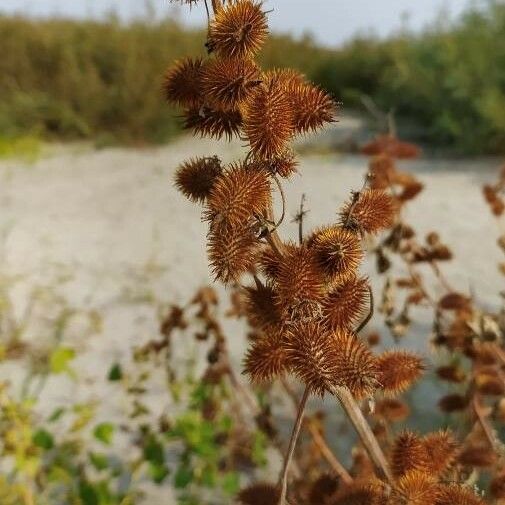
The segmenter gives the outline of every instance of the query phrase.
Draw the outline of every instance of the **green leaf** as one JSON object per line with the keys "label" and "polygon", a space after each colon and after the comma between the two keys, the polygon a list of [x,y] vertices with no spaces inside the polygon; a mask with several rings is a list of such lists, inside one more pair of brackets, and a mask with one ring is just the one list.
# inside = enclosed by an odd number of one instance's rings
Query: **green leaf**
{"label": "green leaf", "polygon": [[160,466],[164,465],[165,461],[164,451],[163,447],[160,442],[157,441],[155,437],[151,435],[148,439],[143,451],[145,459],[155,465]]}
{"label": "green leaf", "polygon": [[191,468],[183,464],[179,466],[175,475],[174,480],[174,485],[176,489],[184,489],[190,484],[193,479],[193,472]]}
{"label": "green leaf", "polygon": [[79,486],[79,496],[82,501],[84,505],[99,505],[99,497],[93,486],[86,482],[81,482]]}
{"label": "green leaf", "polygon": [[90,454],[89,452],[89,457],[90,461],[97,471],[108,469],[109,463],[107,456],[103,454],[91,452]]}
{"label": "green leaf", "polygon": [[60,420],[61,416],[65,413],[65,408],[61,407],[57,408],[53,411],[48,419],[48,422],[56,422],[59,418]]}
{"label": "green leaf", "polygon": [[52,434],[47,431],[43,429],[40,429],[34,433],[32,437],[32,440],[35,445],[43,449],[48,450],[52,449],[54,446],[54,440]]}
{"label": "green leaf", "polygon": [[93,433],[96,439],[107,445],[110,445],[115,430],[115,426],[111,423],[102,423],[96,426]]}
{"label": "green leaf", "polygon": [[240,489],[240,477],[239,473],[235,472],[227,472],[222,478],[222,485],[223,491],[227,494],[231,496],[235,495]]}
{"label": "green leaf", "polygon": [[154,463],[150,463],[149,466],[149,473],[153,481],[157,484],[161,484],[169,473],[168,469],[163,465],[159,465]]}
{"label": "green leaf", "polygon": [[109,371],[108,376],[108,380],[111,381],[119,381],[122,379],[123,375],[122,369],[120,364],[116,363],[114,364],[113,364]]}
{"label": "green leaf", "polygon": [[52,353],[50,357],[50,369],[52,373],[56,374],[67,373],[73,376],[73,372],[69,365],[69,364],[75,357],[75,352],[73,349],[65,347],[60,347],[55,349]]}

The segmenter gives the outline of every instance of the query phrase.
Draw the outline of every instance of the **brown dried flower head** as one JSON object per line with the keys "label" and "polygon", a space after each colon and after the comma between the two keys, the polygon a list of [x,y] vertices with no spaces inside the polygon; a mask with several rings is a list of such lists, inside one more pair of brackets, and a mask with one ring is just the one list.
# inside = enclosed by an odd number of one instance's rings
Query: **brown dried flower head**
{"label": "brown dried flower head", "polygon": [[262,163],[271,173],[279,175],[280,177],[287,178],[297,172],[298,166],[298,162],[294,153],[291,149],[287,149],[270,159],[262,161]]}
{"label": "brown dried flower head", "polygon": [[355,483],[341,488],[337,492],[333,498],[328,501],[328,505],[384,505],[386,501],[386,494],[383,486],[378,483],[371,481],[363,481],[357,480]]}
{"label": "brown dried flower head", "polygon": [[293,109],[285,91],[277,79],[273,79],[255,88],[250,99],[246,103],[242,110],[244,120],[243,131],[250,145],[251,151],[256,158],[263,160],[271,159],[284,153],[294,131],[293,116]]}
{"label": "brown dried flower head", "polygon": [[459,455],[458,459],[460,463],[469,467],[475,467],[482,468],[491,467],[496,462],[497,456],[489,445],[469,445],[463,449]]}
{"label": "brown dried flower head", "polygon": [[326,330],[324,326],[315,322],[299,323],[290,329],[285,336],[284,346],[286,350],[288,367],[314,394],[322,396],[333,387],[338,384],[337,380],[340,358],[337,353],[334,336]]}
{"label": "brown dried flower head", "polygon": [[275,302],[276,295],[274,287],[270,285],[264,285],[259,283],[254,287],[248,287],[245,291],[248,323],[254,328],[261,329],[274,327],[280,323],[279,314]]}
{"label": "brown dried flower head", "polygon": [[209,49],[217,52],[220,56],[241,58],[253,56],[258,52],[266,40],[268,33],[267,17],[263,11],[261,3],[257,3],[250,0],[238,0],[230,3],[218,11],[215,16],[210,25],[209,38]]}
{"label": "brown dried flower head", "polygon": [[254,170],[250,167],[237,164],[233,164],[215,182],[208,200],[208,210],[205,218],[210,221],[212,225],[222,228],[245,227],[255,215],[260,216],[269,207],[271,196],[270,182],[267,172],[260,170]]}
{"label": "brown dried flower head", "polygon": [[435,475],[443,475],[452,466],[456,459],[459,449],[459,445],[451,432],[444,430],[437,432],[428,434],[421,440],[428,457],[428,472]]}
{"label": "brown dried flower head", "polygon": [[492,496],[498,500],[501,499],[505,499],[505,470],[501,470],[498,474],[494,476],[490,484],[490,491]]}
{"label": "brown dried flower head", "polygon": [[193,130],[194,134],[203,137],[209,137],[217,139],[223,138],[230,140],[239,134],[242,123],[242,117],[240,111],[232,109],[230,110],[221,110],[205,106],[196,106],[185,111],[184,116],[184,128]]}
{"label": "brown dried flower head", "polygon": [[280,376],[286,372],[287,354],[281,343],[279,333],[271,331],[252,344],[246,355],[244,362],[244,373],[248,374],[254,383],[271,381]]}
{"label": "brown dried flower head", "polygon": [[208,198],[217,178],[221,175],[222,169],[220,160],[216,157],[205,157],[192,159],[185,162],[180,166],[176,173],[175,182],[176,187],[189,199],[195,202],[203,203]]}
{"label": "brown dried flower head", "polygon": [[393,225],[397,209],[393,199],[386,191],[372,189],[368,189],[354,194],[350,202],[340,211],[341,221],[344,227],[362,232],[374,234]]}
{"label": "brown dried flower head", "polygon": [[449,413],[465,410],[468,404],[468,399],[461,395],[457,394],[450,394],[441,398],[438,404],[439,408],[444,412]]}
{"label": "brown dried flower head", "polygon": [[384,353],[377,358],[378,376],[378,380],[381,387],[386,394],[393,395],[399,394],[407,390],[414,382],[420,378],[425,368],[421,358],[416,355],[403,351],[398,351],[392,350]]}
{"label": "brown dried flower head", "polygon": [[272,484],[264,482],[257,482],[240,491],[237,497],[238,501],[241,505],[277,505],[279,498],[279,492],[276,486]]}
{"label": "brown dried flower head", "polygon": [[398,436],[395,440],[391,455],[392,471],[395,476],[400,477],[409,471],[414,470],[426,471],[429,465],[428,456],[421,438],[412,432],[406,431]]}
{"label": "brown dried flower head", "polygon": [[375,416],[379,418],[383,419],[389,422],[400,422],[405,420],[409,416],[410,412],[408,405],[401,401],[397,399],[393,398],[384,398],[377,401],[375,409]]}
{"label": "brown dried flower head", "polygon": [[393,158],[402,159],[413,159],[419,157],[420,153],[420,149],[415,145],[398,140],[394,135],[380,135],[375,139],[361,148],[363,154],[371,156],[382,154],[387,154]]}
{"label": "brown dried flower head", "polygon": [[423,472],[416,470],[408,472],[397,480],[395,483],[390,501],[392,505],[432,505],[436,503],[439,496],[439,486],[436,480],[431,476]]}
{"label": "brown dried flower head", "polygon": [[323,312],[325,320],[330,327],[335,330],[345,328],[349,329],[359,321],[364,315],[369,298],[368,285],[368,279],[353,277],[341,284],[327,295],[323,303]]}
{"label": "brown dried flower head", "polygon": [[355,273],[363,257],[363,252],[360,240],[355,234],[348,230],[337,226],[323,228],[315,232],[309,240],[308,244],[313,251],[317,263],[326,276],[333,281],[341,282],[355,275]]}
{"label": "brown dried flower head", "polygon": [[238,105],[249,97],[254,88],[260,84],[260,70],[256,64],[252,61],[247,59],[227,58],[216,58],[209,61],[202,73],[202,90],[205,97],[213,106],[227,110],[232,109],[236,109]]}
{"label": "brown dried flower head", "polygon": [[201,81],[202,71],[204,64],[202,58],[184,58],[175,62],[173,66],[168,69],[164,77],[163,89],[166,99],[176,105],[184,107],[194,107],[201,103],[202,97]]}
{"label": "brown dried flower head", "polygon": [[485,505],[485,502],[470,489],[466,487],[453,484],[454,485],[442,486],[440,487],[439,496],[436,505]]}
{"label": "brown dried flower head", "polygon": [[278,304],[284,317],[288,318],[289,322],[307,318],[311,319],[320,315],[321,309],[320,304],[324,295],[324,287],[310,250],[303,246],[291,246],[287,247],[282,261],[279,266],[277,277]]}
{"label": "brown dried flower head", "polygon": [[239,279],[241,275],[245,273],[251,269],[255,263],[257,252],[258,240],[255,234],[250,228],[229,228],[225,233],[218,229],[211,229],[208,236],[208,254],[210,266],[215,279],[221,281],[226,284]]}

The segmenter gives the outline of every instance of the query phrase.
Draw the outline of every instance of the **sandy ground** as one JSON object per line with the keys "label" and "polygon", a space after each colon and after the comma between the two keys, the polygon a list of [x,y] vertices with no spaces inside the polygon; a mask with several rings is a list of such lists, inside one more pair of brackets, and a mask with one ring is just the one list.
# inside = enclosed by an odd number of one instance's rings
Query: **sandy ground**
{"label": "sandy ground", "polygon": [[[18,281],[11,293],[14,314],[20,316],[32,287],[58,283],[58,291],[74,307],[96,311],[103,316],[101,334],[83,342],[77,330],[67,336],[69,345],[79,348],[79,382],[66,379],[50,383],[43,392],[46,406],[73,400],[106,399],[107,410],[101,416],[124,413],[125,405],[114,398],[114,386],[95,384],[95,379],[104,377],[110,363],[116,360],[127,360],[132,346],[157,333],[156,314],[151,305],[141,301],[156,298],[164,301],[185,302],[197,287],[209,282],[205,251],[205,227],[200,220],[200,210],[177,193],[171,182],[178,164],[189,157],[216,154],[229,161],[239,157],[242,151],[240,144],[227,144],[184,138],[173,144],[155,150],[106,149],[99,151],[73,146],[55,149],[33,164],[13,160],[0,162],[0,230],[4,233],[1,279],[17,277]],[[421,231],[430,231],[433,222],[444,239],[455,251],[457,260],[445,268],[451,282],[465,292],[472,290],[482,304],[496,306],[499,302],[498,293],[504,286],[496,266],[501,257],[496,242],[500,230],[483,203],[480,187],[486,181],[493,180],[498,160],[455,161],[451,160],[421,160],[404,165],[419,176],[427,189],[409,209],[407,217]],[[334,220],[337,208],[348,196],[350,190],[361,186],[366,165],[366,158],[352,155],[304,155],[299,174],[286,186],[289,216],[295,213],[302,193],[306,193],[308,209],[307,228]],[[428,330],[420,321],[416,339],[409,346],[424,349]],[[236,337],[232,342],[232,352],[238,364],[243,348],[243,341]],[[296,237],[296,227],[288,219],[281,232],[285,236]],[[0,373],[14,380],[23,371],[8,369]]]}

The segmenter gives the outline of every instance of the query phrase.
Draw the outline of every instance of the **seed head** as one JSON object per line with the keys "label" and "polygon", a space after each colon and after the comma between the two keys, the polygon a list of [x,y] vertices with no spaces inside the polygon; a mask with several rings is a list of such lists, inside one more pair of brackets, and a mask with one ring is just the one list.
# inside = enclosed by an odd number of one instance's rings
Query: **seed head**
{"label": "seed head", "polygon": [[485,502],[473,492],[470,488],[453,484],[451,485],[441,486],[437,503],[437,505],[485,505]]}
{"label": "seed head", "polygon": [[176,187],[189,199],[195,202],[202,203],[208,198],[216,180],[222,172],[221,164],[219,158],[215,157],[208,157],[204,158],[197,158],[191,159],[183,163],[176,172],[175,181]]}
{"label": "seed head", "polygon": [[176,105],[184,107],[195,107],[202,102],[202,92],[201,83],[202,71],[204,64],[202,58],[184,58],[175,62],[173,66],[168,69],[165,75],[163,89],[166,99]]}
{"label": "seed head", "polygon": [[376,359],[366,344],[359,339],[351,332],[344,330],[340,330],[334,334],[335,344],[337,350],[335,358],[336,367],[334,379],[339,385],[347,387],[353,394],[358,399],[371,396],[378,385],[377,378],[377,368]]}
{"label": "seed head", "polygon": [[416,470],[427,472],[429,465],[428,455],[422,440],[419,436],[410,431],[406,431],[398,436],[395,440],[391,455],[392,469],[393,473],[396,477],[400,477],[409,471]]}
{"label": "seed head", "polygon": [[369,297],[368,286],[368,280],[365,278],[358,278],[354,276],[341,284],[327,295],[323,303],[323,313],[326,321],[332,329],[349,329],[359,321],[363,317]]}
{"label": "seed head", "polygon": [[215,182],[208,200],[208,210],[205,217],[215,226],[233,228],[246,226],[255,215],[262,215],[270,204],[271,194],[269,178],[265,171],[257,170],[252,170],[248,167],[238,164],[233,164]]}
{"label": "seed head", "polygon": [[215,279],[227,284],[233,281],[237,281],[241,275],[250,270],[253,266],[255,262],[258,244],[258,240],[253,232],[250,228],[234,228],[224,231],[217,228],[211,229],[208,236],[208,253],[210,266]]}
{"label": "seed head", "polygon": [[422,374],[425,368],[421,358],[413,354],[403,351],[387,351],[378,357],[377,365],[379,373],[378,378],[381,388],[385,393],[393,396],[401,393],[407,390]]}
{"label": "seed head", "polygon": [[279,81],[274,79],[266,82],[254,89],[250,99],[245,104],[242,111],[244,120],[243,130],[250,145],[251,150],[255,157],[263,160],[275,158],[285,152],[287,145],[293,134],[293,108],[284,90]]}
{"label": "seed head", "polygon": [[381,190],[368,189],[354,195],[352,200],[340,211],[341,223],[347,228],[357,230],[361,232],[374,234],[393,225],[396,212],[396,206],[392,197],[387,193]]}
{"label": "seed head", "polygon": [[258,482],[251,485],[241,491],[238,495],[238,501],[240,505],[277,505],[279,498],[279,492],[276,486],[272,484],[263,482]]}
{"label": "seed head", "polygon": [[257,65],[252,61],[247,59],[227,58],[214,58],[205,67],[203,71],[201,80],[203,93],[206,99],[217,108],[221,108],[225,110],[236,109],[240,103],[247,99],[250,95],[254,88],[260,84],[260,71]]}
{"label": "seed head", "polygon": [[334,337],[320,324],[315,322],[299,323],[290,329],[285,337],[284,345],[287,357],[286,361],[289,368],[314,394],[323,396],[325,392],[338,384],[336,380],[338,367],[338,358]]}
{"label": "seed head", "polygon": [[334,226],[320,229],[313,234],[308,243],[314,254],[317,263],[321,270],[331,281],[342,282],[353,277],[363,257],[363,252],[360,241],[358,236],[350,231],[340,227]]}
{"label": "seed head", "polygon": [[275,302],[276,295],[273,286],[259,284],[255,287],[250,287],[246,288],[246,293],[247,315],[249,323],[253,328],[263,329],[273,327],[279,324],[280,320],[278,311]]}
{"label": "seed head", "polygon": [[244,364],[244,373],[249,375],[253,383],[272,381],[286,372],[287,358],[286,352],[282,345],[278,332],[271,331],[252,344],[245,357]]}
{"label": "seed head", "polygon": [[397,399],[393,398],[383,398],[376,402],[375,415],[379,418],[383,419],[390,422],[400,422],[406,419],[410,413],[409,407],[403,402]]}
{"label": "seed head", "polygon": [[439,496],[439,486],[436,480],[431,476],[418,470],[414,470],[408,472],[397,480],[393,489],[391,500],[391,505],[432,505],[436,503]]}
{"label": "seed head", "polygon": [[262,9],[262,5],[249,0],[239,0],[229,4],[225,7],[217,12],[213,21],[211,22],[209,34],[209,48],[217,52],[220,56],[241,58],[254,56],[257,53],[264,43],[268,34],[268,26],[266,16]]}
{"label": "seed head", "polygon": [[209,137],[217,139],[225,138],[230,141],[234,136],[239,134],[242,123],[242,118],[241,113],[237,110],[222,110],[214,109],[208,106],[195,106],[185,111],[184,116],[184,128],[193,130],[194,134],[203,137]]}
{"label": "seed head", "polygon": [[459,449],[458,443],[452,434],[448,431],[440,431],[428,434],[421,440],[428,457],[428,473],[436,475],[442,475],[451,467],[455,460]]}

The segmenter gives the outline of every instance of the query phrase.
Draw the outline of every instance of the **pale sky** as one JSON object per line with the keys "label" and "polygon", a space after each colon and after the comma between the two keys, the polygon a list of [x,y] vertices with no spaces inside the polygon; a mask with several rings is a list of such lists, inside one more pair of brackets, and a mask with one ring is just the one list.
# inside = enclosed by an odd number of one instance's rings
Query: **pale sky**
{"label": "pale sky", "polygon": [[[420,29],[440,15],[444,19],[449,19],[459,14],[471,3],[477,3],[484,0],[265,0],[265,9],[275,9],[269,14],[270,24],[273,30],[301,34],[305,32],[311,32],[319,42],[332,45],[337,44],[348,39],[358,32],[367,32],[372,31],[380,35],[385,35],[399,29],[403,24],[412,29]],[[123,17],[127,18],[145,13],[146,0],[0,0],[0,12],[15,12],[33,15],[101,16],[113,7]],[[177,8],[166,0],[150,0],[158,14],[177,17],[194,24],[202,23],[205,19],[203,6],[194,7],[191,13],[188,8]]]}

